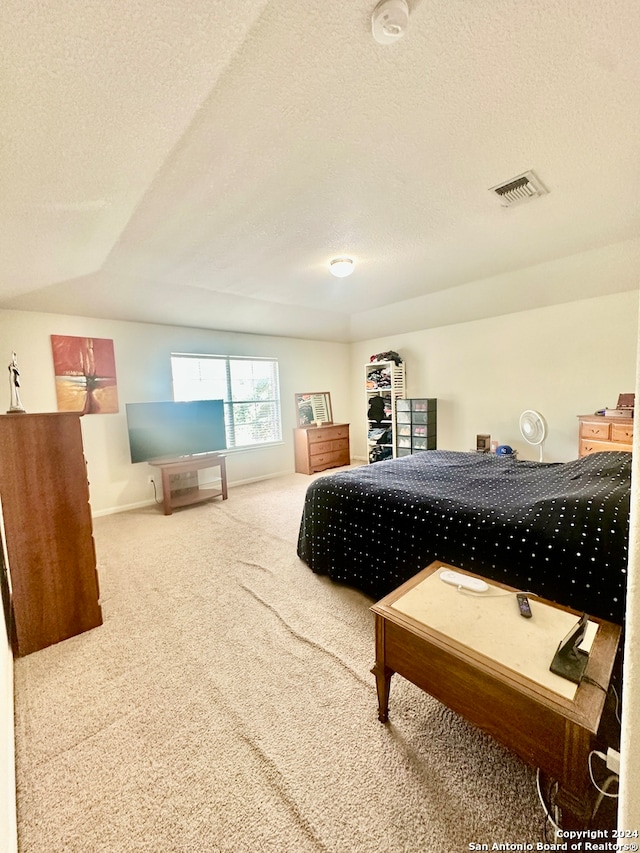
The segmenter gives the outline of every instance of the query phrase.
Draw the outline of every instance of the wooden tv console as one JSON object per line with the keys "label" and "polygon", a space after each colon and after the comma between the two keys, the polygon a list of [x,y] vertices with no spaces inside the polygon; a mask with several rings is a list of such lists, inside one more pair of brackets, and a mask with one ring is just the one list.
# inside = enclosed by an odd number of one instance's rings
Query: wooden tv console
{"label": "wooden tv console", "polygon": [[[190,505],[221,496],[224,501],[228,498],[225,455],[218,453],[207,453],[190,457],[171,459],[153,460],[148,463],[159,469],[161,473],[164,515],[169,515],[177,508]],[[197,481],[197,472],[201,469],[220,467],[220,488],[201,488]],[[196,475],[185,485],[177,481],[177,475],[190,474]]]}

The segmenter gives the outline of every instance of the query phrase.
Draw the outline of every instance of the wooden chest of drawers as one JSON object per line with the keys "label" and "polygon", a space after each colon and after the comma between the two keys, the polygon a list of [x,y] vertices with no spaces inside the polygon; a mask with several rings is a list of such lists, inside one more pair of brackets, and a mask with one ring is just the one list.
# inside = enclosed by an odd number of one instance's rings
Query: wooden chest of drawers
{"label": "wooden chest of drawers", "polygon": [[632,451],[633,437],[633,417],[609,417],[594,415],[579,416],[579,458],[600,451]]}
{"label": "wooden chest of drawers", "polygon": [[299,473],[310,474],[334,467],[350,464],[349,424],[328,424],[323,426],[313,427],[303,427],[294,429],[295,471]]}

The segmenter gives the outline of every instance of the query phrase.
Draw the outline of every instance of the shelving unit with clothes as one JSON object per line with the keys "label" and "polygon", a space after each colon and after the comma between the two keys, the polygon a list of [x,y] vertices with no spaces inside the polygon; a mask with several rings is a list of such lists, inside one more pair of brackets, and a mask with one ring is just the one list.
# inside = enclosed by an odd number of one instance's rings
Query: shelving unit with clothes
{"label": "shelving unit with clothes", "polygon": [[405,396],[405,368],[404,363],[391,360],[369,362],[365,366],[365,383],[367,414],[367,438],[368,460],[371,463],[396,457],[396,401]]}

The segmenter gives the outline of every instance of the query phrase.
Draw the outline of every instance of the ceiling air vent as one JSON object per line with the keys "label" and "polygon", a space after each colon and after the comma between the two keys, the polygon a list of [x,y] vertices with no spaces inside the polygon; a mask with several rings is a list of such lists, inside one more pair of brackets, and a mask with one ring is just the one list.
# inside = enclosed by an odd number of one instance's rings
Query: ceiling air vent
{"label": "ceiling air vent", "polygon": [[547,193],[546,189],[532,171],[528,171],[504,183],[490,189],[490,191],[496,195],[503,207],[509,207],[529,201]]}

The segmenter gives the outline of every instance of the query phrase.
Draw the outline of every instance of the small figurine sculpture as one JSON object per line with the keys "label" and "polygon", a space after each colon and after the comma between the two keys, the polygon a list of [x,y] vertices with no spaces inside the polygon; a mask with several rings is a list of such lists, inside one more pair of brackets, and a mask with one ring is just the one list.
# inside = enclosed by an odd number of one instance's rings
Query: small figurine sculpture
{"label": "small figurine sculpture", "polygon": [[26,411],[22,405],[19,394],[20,380],[20,374],[17,365],[17,355],[13,351],[11,362],[8,367],[10,380],[10,388],[11,400],[10,407],[7,413],[23,413]]}

